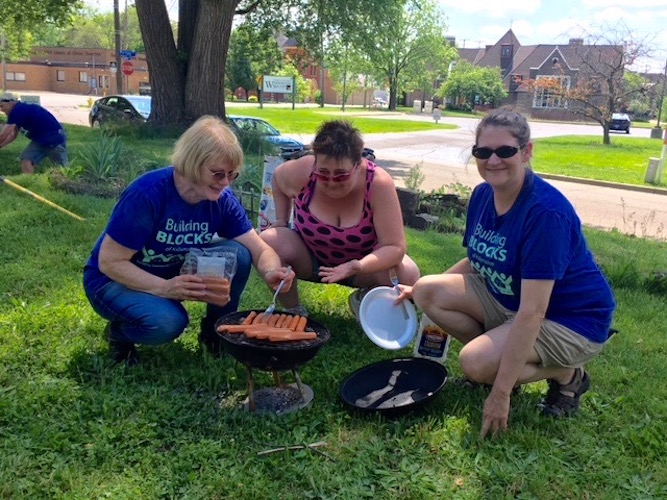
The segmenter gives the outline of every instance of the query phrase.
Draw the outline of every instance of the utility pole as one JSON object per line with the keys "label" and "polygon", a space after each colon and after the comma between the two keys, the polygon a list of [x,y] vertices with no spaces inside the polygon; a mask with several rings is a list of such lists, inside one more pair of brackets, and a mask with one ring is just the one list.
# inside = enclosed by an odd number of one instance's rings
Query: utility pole
{"label": "utility pole", "polygon": [[658,105],[658,112],[656,128],[660,127],[661,114],[664,102],[665,93],[665,89],[667,81],[667,61],[666,59],[664,72],[662,82],[662,87],[661,94]]}
{"label": "utility pole", "polygon": [[116,73],[117,87],[117,94],[123,94],[123,74],[121,70],[122,65],[121,54],[120,56],[121,44],[120,17],[119,12],[119,0],[114,0],[114,18],[115,40],[115,48],[117,69]]}
{"label": "utility pole", "polygon": [[[1,59],[2,82],[2,90],[6,92],[6,82],[5,78],[6,70],[6,58],[5,54],[6,40],[4,32],[0,27],[0,53],[2,60]],[[664,84],[663,87],[664,89]]]}

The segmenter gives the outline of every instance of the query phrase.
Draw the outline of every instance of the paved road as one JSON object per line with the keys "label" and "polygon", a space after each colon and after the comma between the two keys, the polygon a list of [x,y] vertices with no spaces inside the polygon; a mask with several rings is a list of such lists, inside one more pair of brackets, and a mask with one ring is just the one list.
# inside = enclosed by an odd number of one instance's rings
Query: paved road
{"label": "paved road", "polygon": [[[379,164],[390,172],[398,185],[404,185],[404,181],[412,167],[419,164],[426,179],[421,187],[427,191],[458,182],[471,187],[481,182],[474,163],[470,161],[470,148],[473,144],[476,119],[445,117],[442,122],[457,125],[458,129],[450,130],[403,133],[368,134],[364,138],[368,146],[375,149]],[[551,183],[563,192],[574,205],[584,224],[594,227],[612,229],[642,237],[648,236],[667,241],[667,195],[614,187],[599,186],[549,179]],[[41,102],[63,122],[82,125],[88,125],[88,96],[70,95],[40,92]],[[600,126],[557,123],[531,122],[531,131],[534,138],[562,135],[601,135]],[[633,128],[630,137],[649,137],[650,130]],[[429,116],[406,114],[403,119],[433,121]],[[294,135],[304,142],[310,142],[313,135]],[[377,113],[378,118],[396,118],[385,113]],[[354,113],[345,113],[353,119]]]}

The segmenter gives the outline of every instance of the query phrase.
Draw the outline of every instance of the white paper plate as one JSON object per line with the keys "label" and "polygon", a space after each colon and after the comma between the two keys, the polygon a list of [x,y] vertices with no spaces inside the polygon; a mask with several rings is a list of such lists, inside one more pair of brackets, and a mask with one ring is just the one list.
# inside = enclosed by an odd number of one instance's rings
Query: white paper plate
{"label": "white paper plate", "polygon": [[[407,346],[415,335],[417,330],[417,315],[414,307],[410,301],[405,301],[400,305],[394,305],[397,295],[396,289],[384,286],[371,289],[364,297],[359,308],[359,316],[362,328],[369,339],[380,347],[391,350],[399,349]],[[408,318],[404,317],[406,309]]]}

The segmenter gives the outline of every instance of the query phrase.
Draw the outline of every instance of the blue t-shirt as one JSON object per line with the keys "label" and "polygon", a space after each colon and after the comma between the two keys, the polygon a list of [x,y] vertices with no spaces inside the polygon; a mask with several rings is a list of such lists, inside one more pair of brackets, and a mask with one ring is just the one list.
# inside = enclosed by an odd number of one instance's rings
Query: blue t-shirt
{"label": "blue t-shirt", "polygon": [[135,265],[152,274],[167,279],[177,276],[189,250],[209,246],[215,234],[226,239],[233,239],[250,231],[253,227],[243,207],[230,189],[225,189],[216,202],[205,200],[192,205],[182,199],[174,185],[174,167],[167,167],[142,174],[122,194],[113,210],[105,230],[98,239],[84,270],[85,280],[88,286],[99,288],[111,280],[99,270],[98,263],[100,246],[105,233],[121,245],[136,251],[131,260]]}
{"label": "blue t-shirt", "polygon": [[554,285],[545,318],[556,322],[595,342],[601,343],[607,340],[616,304],[610,287],[588,247],[578,217],[569,201],[559,191],[529,170],[526,170],[524,185],[512,208],[501,217],[496,214],[491,186],[485,183],[476,187],[470,199],[464,242],[472,268],[483,276],[488,290],[505,307],[513,311],[519,311],[521,279],[554,280]]}
{"label": "blue t-shirt", "polygon": [[7,124],[12,124],[17,126],[21,132],[25,134],[29,139],[46,148],[52,148],[62,144],[66,143],[66,135],[64,129],[55,117],[48,111],[40,105],[18,102],[8,115]]}

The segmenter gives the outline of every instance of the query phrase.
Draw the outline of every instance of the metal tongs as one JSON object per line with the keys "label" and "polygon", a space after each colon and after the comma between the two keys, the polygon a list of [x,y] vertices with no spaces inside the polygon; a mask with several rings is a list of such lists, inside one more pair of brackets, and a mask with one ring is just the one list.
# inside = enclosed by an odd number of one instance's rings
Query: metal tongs
{"label": "metal tongs", "polygon": [[[284,278],[280,283],[273,296],[272,302],[263,313],[264,316],[271,315],[275,311],[276,305],[276,300],[278,295],[281,291],[284,286],[286,278]],[[286,269],[288,276],[291,271],[291,267],[289,264]]]}
{"label": "metal tongs", "polygon": [[[397,275],[395,267],[389,269],[390,280],[392,285],[396,292],[397,296],[400,296],[401,292],[399,285],[399,281]],[[401,308],[403,312],[405,319],[409,319],[409,315],[408,311],[407,306],[403,300],[401,303]]]}

